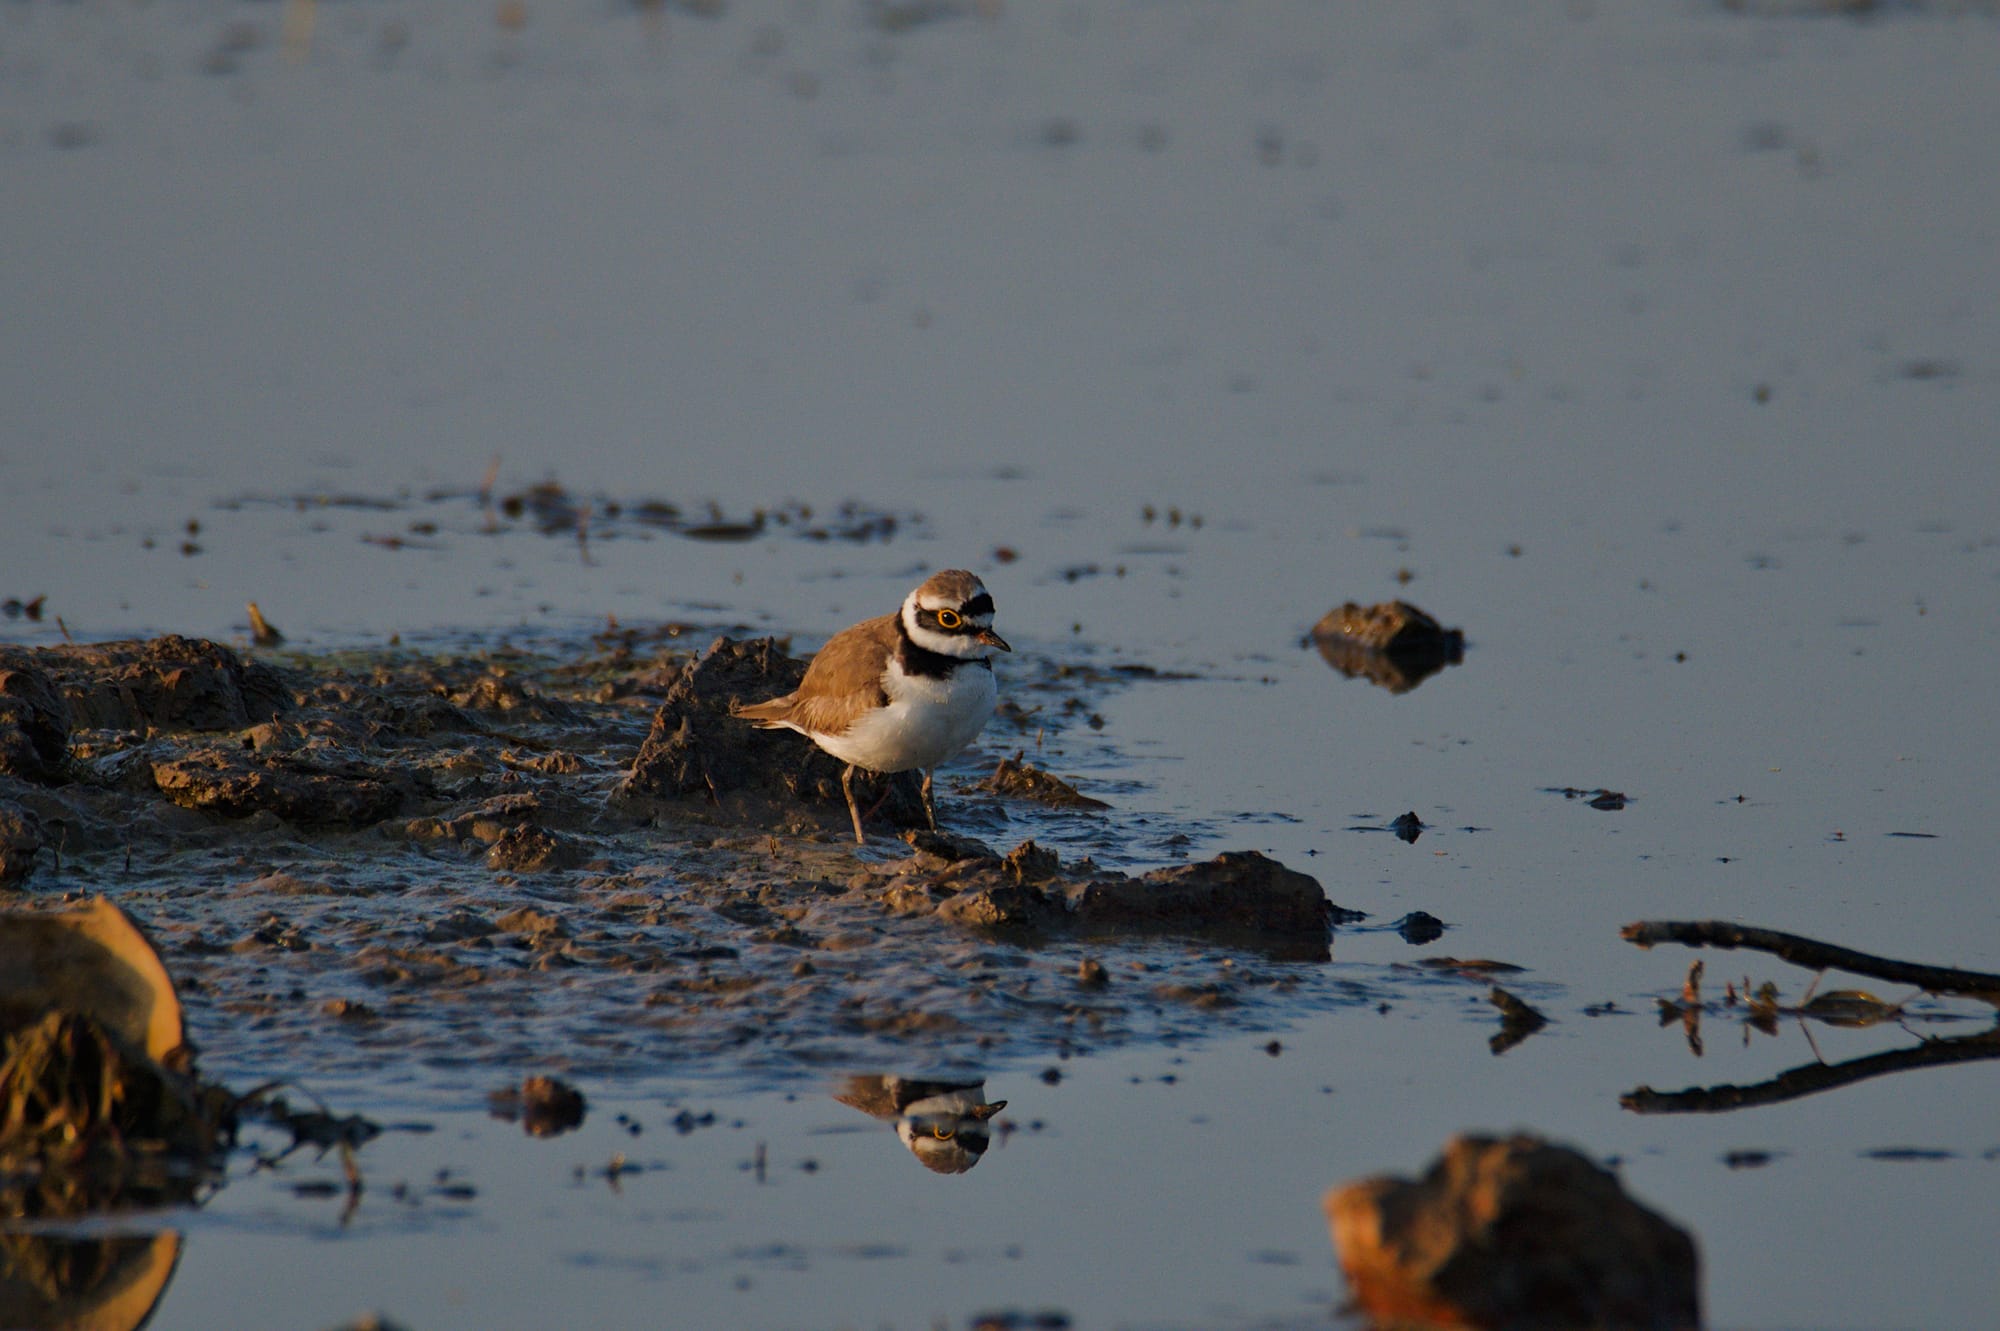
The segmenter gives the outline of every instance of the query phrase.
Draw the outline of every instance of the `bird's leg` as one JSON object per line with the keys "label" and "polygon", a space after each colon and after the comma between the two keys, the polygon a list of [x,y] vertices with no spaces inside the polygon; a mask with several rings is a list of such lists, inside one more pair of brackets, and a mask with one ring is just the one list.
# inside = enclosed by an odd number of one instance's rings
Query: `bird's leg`
{"label": "bird's leg", "polygon": [[935,832],[937,828],[932,794],[934,769],[926,768],[923,773],[921,788],[921,799],[930,829]]}
{"label": "bird's leg", "polygon": [[862,825],[862,817],[857,805],[851,782],[856,770],[855,764],[848,764],[843,772],[841,783],[851,817],[857,845],[866,845]]}

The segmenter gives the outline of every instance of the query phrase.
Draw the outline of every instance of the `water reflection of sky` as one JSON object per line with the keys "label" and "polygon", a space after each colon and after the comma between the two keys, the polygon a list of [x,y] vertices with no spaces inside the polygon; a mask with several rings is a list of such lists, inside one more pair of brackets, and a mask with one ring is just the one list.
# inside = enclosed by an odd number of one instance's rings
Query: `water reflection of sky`
{"label": "water reflection of sky", "polygon": [[[617,1148],[604,1121],[547,1147],[475,1123],[383,1146],[378,1170],[419,1174],[458,1150],[481,1195],[448,1215],[379,1213],[298,1261],[304,1204],[241,1187],[195,1218],[161,1326],[316,1289],[312,1325],[376,1304],[417,1325],[467,1324],[557,1283],[592,1292],[605,1324],[656,1322],[667,1295],[724,1322],[957,1318],[1035,1287],[1093,1323],[1204,1324],[1321,1309],[1339,1293],[1315,1210],[1319,1188],[1358,1173],[1418,1167],[1453,1129],[1528,1125],[1624,1160],[1635,1190],[1702,1233],[1719,1324],[1952,1323],[1985,1306],[1976,1174],[1994,1076],[1979,1066],[1895,1078],[1736,1120],[1638,1120],[1616,1109],[1622,1090],[1769,1077],[1805,1055],[1712,1036],[1700,1064],[1644,1017],[1585,1019],[1585,1004],[1673,989],[1686,959],[1616,943],[1616,926],[1644,915],[1740,917],[1934,962],[2000,966],[1988,811],[2000,456],[1993,448],[1995,26],[1914,7],[1869,25],[1699,9],[1009,7],[888,32],[848,5],[697,17],[534,10],[517,32],[476,7],[323,6],[310,60],[284,60],[270,11],[25,6],[1,16],[0,597],[49,596],[43,621],[0,620],[7,639],[169,630],[242,637],[251,599],[300,644],[682,619],[821,635],[896,602],[921,568],[965,562],[986,573],[1022,654],[1194,673],[1105,691],[1102,731],[1055,756],[1153,838],[1269,849],[1380,922],[1422,908],[1453,926],[1435,949],[1527,964],[1556,1026],[1495,1060],[1478,989],[1449,986],[1385,1015],[1321,1014],[1274,1060],[1237,1045],[1086,1059],[1052,1090],[1018,1068],[988,1078],[1022,1130],[955,1182],[913,1167],[891,1132],[813,1135],[854,1113],[822,1100],[749,1097],[612,1194],[565,1172]],[[1400,698],[1335,675],[1300,639],[1331,604],[1403,596],[1469,633],[1468,662]],[[715,499],[731,517],[793,501],[921,514],[889,541],[693,540],[603,510]],[[600,513],[590,544],[487,523],[470,498],[497,454],[503,492],[554,476]],[[754,1190],[735,1172],[754,1138],[824,1166]],[[1385,967],[1415,954],[1389,932],[1337,939],[1335,961]],[[1960,1163],[1890,1165],[1856,1153],[1911,1141],[1959,1150]],[[1410,810],[1432,827],[1416,845],[1348,832]],[[1779,1144],[1791,1154],[1764,1170],[1726,1171],[1723,1151]],[[1623,789],[1632,805],[1607,814],[1548,790]]]}

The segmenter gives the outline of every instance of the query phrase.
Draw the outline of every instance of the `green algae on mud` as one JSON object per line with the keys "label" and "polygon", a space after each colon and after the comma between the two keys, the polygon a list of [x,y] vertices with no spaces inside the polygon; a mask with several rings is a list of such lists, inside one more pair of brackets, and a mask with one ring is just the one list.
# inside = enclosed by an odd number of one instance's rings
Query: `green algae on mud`
{"label": "green algae on mud", "polygon": [[[1324,968],[1333,910],[1315,881],[1250,852],[1134,875],[1025,842],[1003,857],[968,835],[913,835],[914,847],[857,852],[845,842],[836,764],[809,745],[729,719],[731,698],[782,686],[803,667],[773,642],[719,642],[697,654],[673,636],[614,630],[567,651],[245,656],[215,643],[178,639],[0,651],[0,809],[29,845],[16,880],[29,897],[80,887],[109,894],[148,924],[182,985],[194,1026],[229,1075],[309,1079],[425,1068],[491,1080],[520,1069],[612,1076],[659,1068],[759,1082],[856,1065],[950,1068],[1274,1021],[1276,1000],[1367,1001],[1364,985],[1332,982]],[[981,834],[1056,831],[1081,815],[966,787],[945,808],[946,825]],[[1059,727],[1077,679],[1046,663],[1022,691],[1044,702],[995,722],[1000,735]],[[884,815],[908,824],[919,807],[890,783]],[[1078,982],[1083,948],[1102,958],[1110,983]],[[1100,837],[1116,862],[1117,832]]]}

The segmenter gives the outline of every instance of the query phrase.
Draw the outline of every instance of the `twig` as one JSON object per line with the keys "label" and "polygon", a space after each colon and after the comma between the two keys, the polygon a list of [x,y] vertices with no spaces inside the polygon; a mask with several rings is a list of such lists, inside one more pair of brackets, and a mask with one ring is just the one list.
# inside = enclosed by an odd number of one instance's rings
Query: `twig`
{"label": "twig", "polygon": [[1798,966],[1817,971],[1832,969],[1918,987],[1930,993],[1966,996],[2000,1006],[2000,974],[1929,965],[1886,958],[1784,932],[1714,920],[1697,921],[1642,921],[1627,925],[1620,932],[1623,939],[1645,948],[1660,943],[1676,943],[1691,947],[1746,948],[1763,951]]}
{"label": "twig", "polygon": [[1924,1042],[1914,1047],[1887,1051],[1835,1065],[1815,1063],[1792,1069],[1764,1082],[1748,1086],[1724,1085],[1661,1093],[1643,1085],[1619,1097],[1622,1108],[1644,1114],[1717,1113],[1781,1103],[1885,1075],[1913,1069],[2000,1059],[2000,1030],[1989,1030],[1974,1036]]}

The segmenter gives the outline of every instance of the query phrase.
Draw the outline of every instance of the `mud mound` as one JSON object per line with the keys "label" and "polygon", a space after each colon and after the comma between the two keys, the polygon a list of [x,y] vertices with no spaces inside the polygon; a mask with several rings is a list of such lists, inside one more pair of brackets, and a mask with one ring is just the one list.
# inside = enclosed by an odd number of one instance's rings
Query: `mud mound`
{"label": "mud mound", "polygon": [[[801,825],[800,813],[824,808],[846,814],[840,779],[843,765],[794,732],[761,730],[731,715],[731,703],[758,701],[792,691],[804,676],[806,663],[785,654],[773,638],[738,641],[721,636],[672,685],[628,774],[612,795],[613,806],[635,813],[657,812],[657,801],[676,803],[683,817],[691,804],[727,821],[794,830]],[[878,815],[907,828],[925,823],[920,799],[911,780],[856,775],[856,792],[864,806],[882,800]]]}

